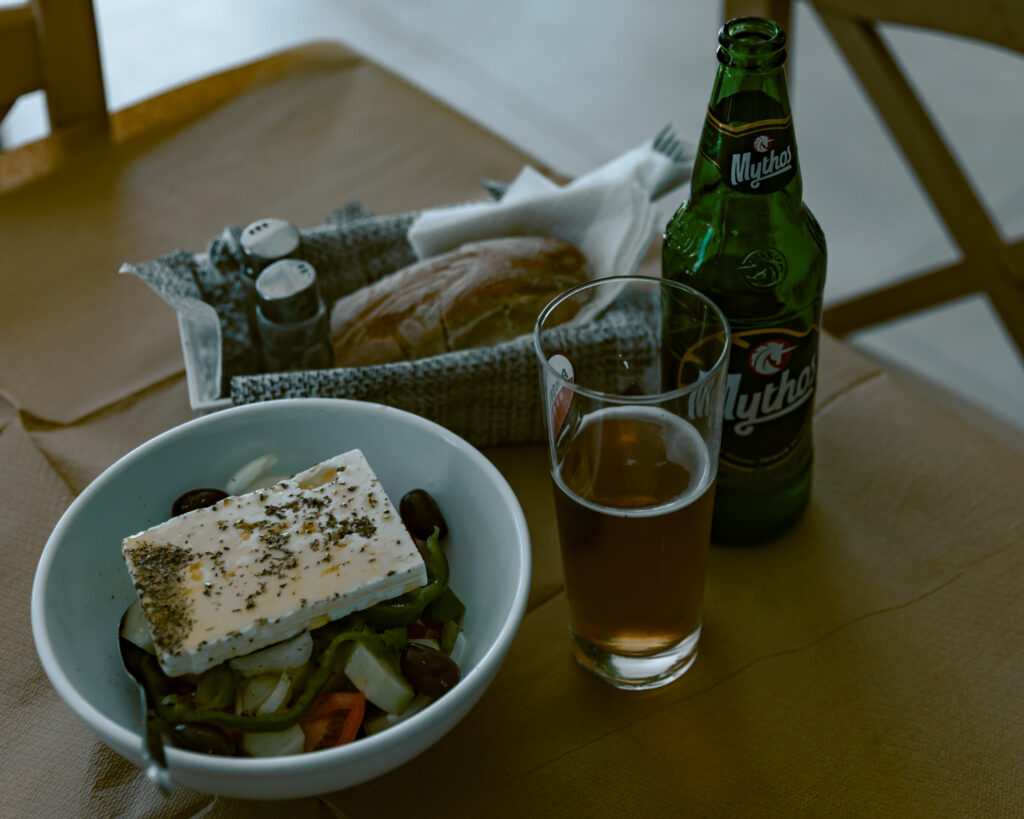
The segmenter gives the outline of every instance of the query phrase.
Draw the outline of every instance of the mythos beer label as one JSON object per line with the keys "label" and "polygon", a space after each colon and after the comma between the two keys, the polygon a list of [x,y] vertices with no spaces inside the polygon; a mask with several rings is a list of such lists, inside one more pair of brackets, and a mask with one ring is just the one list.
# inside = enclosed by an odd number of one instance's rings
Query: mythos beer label
{"label": "mythos beer label", "polygon": [[728,187],[741,193],[755,195],[771,193],[782,189],[792,180],[797,171],[796,146],[791,115],[735,125],[730,125],[716,117],[709,108],[703,133],[701,151],[708,160],[717,166],[723,180]]}
{"label": "mythos beer label", "polygon": [[726,391],[721,459],[733,466],[750,469],[778,464],[796,450],[809,432],[816,378],[818,339],[817,326],[801,331],[778,327],[753,329],[734,333]]}

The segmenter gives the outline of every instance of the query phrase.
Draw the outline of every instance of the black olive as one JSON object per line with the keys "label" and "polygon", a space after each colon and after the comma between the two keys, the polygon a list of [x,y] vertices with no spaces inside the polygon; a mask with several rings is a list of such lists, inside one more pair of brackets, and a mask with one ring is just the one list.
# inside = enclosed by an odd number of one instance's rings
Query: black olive
{"label": "black olive", "polygon": [[183,723],[174,725],[171,730],[170,737],[171,742],[178,747],[205,754],[235,756],[235,747],[231,740],[222,729],[215,725],[202,723]]}
{"label": "black olive", "polygon": [[461,675],[458,665],[449,657],[440,651],[421,643],[409,642],[402,649],[400,662],[402,674],[417,693],[436,698],[442,696],[459,682]]}
{"label": "black olive", "polygon": [[421,540],[427,540],[436,528],[440,530],[439,537],[445,537],[448,532],[448,526],[435,500],[425,489],[414,489],[403,496],[399,505],[399,510],[402,521],[412,535]]}
{"label": "black olive", "polygon": [[228,497],[227,493],[221,490],[212,488],[198,488],[184,493],[175,501],[172,507],[172,516],[177,516],[194,510],[211,506]]}

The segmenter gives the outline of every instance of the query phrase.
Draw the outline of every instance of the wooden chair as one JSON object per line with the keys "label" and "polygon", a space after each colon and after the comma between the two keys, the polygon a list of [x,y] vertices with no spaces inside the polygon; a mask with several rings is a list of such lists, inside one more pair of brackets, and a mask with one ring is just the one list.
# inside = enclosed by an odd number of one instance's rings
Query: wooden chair
{"label": "wooden chair", "polygon": [[122,144],[195,118],[259,85],[332,61],[359,63],[359,56],[337,42],[312,42],[198,79],[118,111],[107,111],[102,65],[92,0],[31,0],[27,5],[0,9],[0,123],[21,96],[38,90],[45,92],[51,131],[49,135],[35,142],[5,151],[0,144],[0,195],[62,166],[91,142]]}
{"label": "wooden chair", "polygon": [[51,132],[67,140],[84,138],[104,131],[109,127],[99,46],[91,0],[32,0],[28,5],[0,10],[0,122],[20,96],[37,91],[45,92]]}
{"label": "wooden chair", "polygon": [[960,263],[921,274],[873,292],[831,306],[825,311],[824,324],[833,333],[842,335],[973,293],[984,292],[1020,351],[1024,352],[1024,241],[1008,242],[1004,240],[915,92],[877,32],[878,22],[896,23],[963,35],[1024,53],[1024,6],[1018,3],[965,4],[927,0],[814,0],[813,6],[889,128],[962,254]]}
{"label": "wooden chair", "polygon": [[[916,93],[877,31],[879,23],[894,23],[960,35],[992,43],[1019,52],[1024,52],[1024,4],[991,2],[975,4],[933,0],[809,0],[888,127],[963,256],[958,263],[939,269],[918,273],[893,284],[828,306],[822,319],[826,329],[839,336],[895,319],[974,293],[985,293],[1019,350],[1024,354],[1024,240],[1005,241]],[[725,16],[753,13],[789,20],[789,0],[726,0]]]}

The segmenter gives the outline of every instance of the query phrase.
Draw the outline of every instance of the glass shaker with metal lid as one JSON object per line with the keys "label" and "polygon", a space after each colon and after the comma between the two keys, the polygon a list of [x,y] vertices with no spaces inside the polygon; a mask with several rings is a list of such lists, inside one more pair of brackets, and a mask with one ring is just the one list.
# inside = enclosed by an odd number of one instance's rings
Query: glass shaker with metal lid
{"label": "glass shaker with metal lid", "polygon": [[254,282],[259,273],[272,262],[285,258],[296,258],[300,256],[301,235],[296,226],[290,222],[277,218],[265,218],[249,224],[242,232],[239,241],[245,260],[245,272],[248,278]]}
{"label": "glass shaker with metal lid", "polygon": [[241,278],[246,290],[246,306],[250,337],[255,341],[259,340],[258,326],[256,318],[256,306],[258,301],[255,289],[255,282],[260,273],[273,262],[287,258],[301,258],[301,235],[297,227],[289,221],[277,218],[265,218],[253,222],[244,228],[239,239],[239,244],[243,258]]}
{"label": "glass shaker with metal lid", "polygon": [[333,367],[333,355],[326,307],[319,291],[315,269],[308,262],[295,259],[284,259],[272,263],[259,274],[255,282],[257,305],[255,312],[265,371],[289,371]]}

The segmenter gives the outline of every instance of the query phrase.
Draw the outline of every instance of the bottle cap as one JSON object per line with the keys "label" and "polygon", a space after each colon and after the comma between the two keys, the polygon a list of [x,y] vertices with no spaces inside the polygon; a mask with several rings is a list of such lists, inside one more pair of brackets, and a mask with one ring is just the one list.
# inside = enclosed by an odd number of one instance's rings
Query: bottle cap
{"label": "bottle cap", "polygon": [[301,236],[296,226],[286,220],[275,218],[265,218],[249,224],[243,231],[240,238],[240,244],[244,253],[255,262],[268,262],[294,255],[300,244]]}
{"label": "bottle cap", "polygon": [[258,305],[267,320],[281,324],[304,321],[316,315],[320,307],[320,301],[315,270],[308,262],[295,259],[282,259],[267,266],[258,276],[255,283]]}

